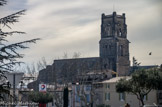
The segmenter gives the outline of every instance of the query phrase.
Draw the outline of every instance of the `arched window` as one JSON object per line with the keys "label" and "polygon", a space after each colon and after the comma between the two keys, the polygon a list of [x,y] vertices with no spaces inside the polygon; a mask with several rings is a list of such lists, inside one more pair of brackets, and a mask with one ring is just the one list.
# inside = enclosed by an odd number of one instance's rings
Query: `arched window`
{"label": "arched window", "polygon": [[121,38],[122,34],[122,31],[120,27],[119,31],[119,35]]}
{"label": "arched window", "polygon": [[123,45],[120,45],[119,48],[119,52],[120,56],[123,56]]}

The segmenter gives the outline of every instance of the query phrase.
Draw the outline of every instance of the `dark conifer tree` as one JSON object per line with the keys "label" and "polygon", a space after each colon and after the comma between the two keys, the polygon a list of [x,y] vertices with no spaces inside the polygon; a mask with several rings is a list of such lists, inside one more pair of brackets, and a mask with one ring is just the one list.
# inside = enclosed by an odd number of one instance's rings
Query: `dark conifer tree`
{"label": "dark conifer tree", "polygon": [[[11,30],[11,26],[10,25],[15,23],[18,22],[18,18],[22,15],[24,15],[24,12],[27,10],[21,10],[21,11],[14,13],[4,17],[0,18],[0,50],[0,100],[4,100],[5,93],[6,94],[10,94],[9,91],[10,86],[6,81],[7,79],[5,75],[3,74],[6,72],[13,71],[13,67],[18,64],[23,63],[19,61],[16,60],[19,58],[23,58],[23,54],[21,54],[18,52],[16,51],[19,49],[25,49],[29,47],[25,45],[28,43],[35,43],[35,42],[40,39],[38,38],[30,40],[23,41],[11,44],[10,45],[10,41],[7,41],[6,37],[11,36],[15,34],[25,34],[25,32],[18,31],[7,31],[9,32],[3,31],[2,27],[3,28],[7,27]],[[7,1],[5,0],[0,0],[0,6],[3,6],[7,4]]]}
{"label": "dark conifer tree", "polygon": [[64,102],[64,106],[62,107],[68,107],[68,87],[66,87],[65,89],[64,87],[64,92],[63,96]]}

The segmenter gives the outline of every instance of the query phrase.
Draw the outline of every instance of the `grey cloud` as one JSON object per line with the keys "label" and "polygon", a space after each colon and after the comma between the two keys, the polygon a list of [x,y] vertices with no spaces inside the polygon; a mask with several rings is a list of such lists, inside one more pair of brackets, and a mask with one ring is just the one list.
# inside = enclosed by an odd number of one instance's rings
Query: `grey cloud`
{"label": "grey cloud", "polygon": [[[160,49],[162,37],[161,39],[162,29],[159,18],[160,19],[162,15],[158,15],[160,7],[160,1],[152,4],[150,3],[156,0],[138,0],[134,1],[126,0],[117,0],[114,2],[111,0],[29,0],[25,2],[21,0],[14,0],[16,4],[11,4],[11,10],[18,10],[24,8],[28,9],[27,13],[22,19],[20,23],[14,28],[18,29],[22,29],[22,31],[26,31],[29,35],[23,38],[25,39],[39,37],[43,39],[37,45],[31,45],[31,49],[22,52],[27,54],[23,60],[26,62],[32,62],[34,56],[34,60],[40,59],[40,57],[44,56],[52,60],[52,58],[58,57],[62,56],[64,51],[67,51],[72,54],[73,52],[80,51],[86,56],[87,55],[94,56],[98,56],[99,51],[98,44],[100,37],[100,30],[101,14],[103,13],[108,14],[112,14],[113,8],[113,4],[115,5],[115,9],[118,14],[126,13],[127,22],[128,26],[128,37],[131,42],[130,46],[130,50],[131,56],[136,56],[141,61],[145,64],[154,64],[151,62],[156,62],[155,56],[147,61],[148,57],[144,57],[146,53],[145,53],[144,49],[148,49],[146,51],[152,50],[157,53],[162,51]],[[155,54],[160,58],[162,57],[158,54]],[[159,65],[160,60],[157,61]]]}

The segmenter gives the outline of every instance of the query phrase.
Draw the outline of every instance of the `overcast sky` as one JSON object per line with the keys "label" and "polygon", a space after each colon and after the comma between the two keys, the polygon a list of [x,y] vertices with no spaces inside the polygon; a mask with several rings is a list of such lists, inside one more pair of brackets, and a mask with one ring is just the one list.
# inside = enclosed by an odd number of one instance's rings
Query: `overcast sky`
{"label": "overcast sky", "polygon": [[[161,0],[8,0],[8,4],[6,6],[0,7],[0,17],[16,12],[23,9],[27,9],[26,15],[22,16],[19,23],[15,23],[15,24],[11,26],[13,30],[23,31],[27,33],[26,35],[14,35],[14,37],[7,38],[12,42],[17,42],[28,39],[37,38],[41,38],[42,40],[37,42],[37,44],[30,44],[30,49],[25,50],[21,50],[18,52],[24,53],[25,57],[21,60],[29,64],[35,62],[35,63],[43,57],[45,57],[48,63],[48,64],[52,64],[54,59],[62,58],[62,57],[66,52],[70,58],[74,52],[80,52],[82,57],[99,57],[99,44],[100,36],[101,14],[104,13],[107,15],[115,11],[119,14],[126,13],[126,21],[128,28],[127,35],[130,42],[130,61],[134,55],[142,65],[147,65],[162,64],[162,4]],[[153,52],[151,56],[149,56],[149,52]]]}

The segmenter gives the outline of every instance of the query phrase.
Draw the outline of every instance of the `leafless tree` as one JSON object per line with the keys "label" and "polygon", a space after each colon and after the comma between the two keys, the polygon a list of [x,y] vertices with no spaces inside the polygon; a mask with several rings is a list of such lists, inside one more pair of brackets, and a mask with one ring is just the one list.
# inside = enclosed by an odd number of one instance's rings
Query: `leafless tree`
{"label": "leafless tree", "polygon": [[[100,62],[98,60],[94,65],[92,69],[93,70],[88,70],[87,72],[87,65],[83,63],[81,69],[82,67],[81,71],[82,70],[80,75],[78,75],[77,79],[78,77],[77,83],[78,81],[78,86],[80,86],[80,88],[77,92],[78,96],[79,95],[81,102],[80,101],[81,106],[87,107],[91,107],[97,99],[96,98],[97,93],[96,93],[94,85],[95,82],[99,82],[105,79],[111,78],[111,73],[112,71],[107,69],[103,70],[98,68],[101,68]],[[90,95],[89,97],[91,98],[87,99],[88,97],[87,98],[87,92]],[[85,91],[87,90],[84,90],[88,87],[89,87],[88,90],[89,88],[88,92]]]}
{"label": "leafless tree", "polygon": [[57,89],[55,86],[54,94],[54,98],[53,96],[55,106],[58,107],[62,107],[63,105],[63,88],[65,87],[60,86],[62,87],[58,86],[57,85]]}
{"label": "leafless tree", "polygon": [[24,65],[23,68],[21,68],[19,67],[18,71],[22,71],[26,73],[28,75],[32,76],[33,77],[37,77],[38,74],[40,70],[45,69],[47,65],[47,62],[44,56],[43,58],[42,56],[41,60],[39,60],[35,65],[34,61],[32,64],[26,64],[28,65],[22,64]]}
{"label": "leafless tree", "polygon": [[47,64],[47,62],[44,56],[43,58],[42,56],[41,61],[40,59],[37,63],[37,70],[39,71],[46,68]]}
{"label": "leafless tree", "polygon": [[73,79],[75,78],[70,77],[72,76],[75,77],[77,73],[78,67],[77,69],[78,61],[74,59],[81,57],[80,56],[80,53],[74,52],[72,59],[68,59],[68,55],[66,51],[65,53],[64,51],[63,60],[66,60],[63,65],[62,67],[61,65],[61,69],[60,73],[61,77],[60,77],[62,81],[61,83],[63,84],[60,84],[55,81],[54,96],[55,105],[58,107],[61,107],[63,104],[63,89],[66,87],[70,87],[69,84],[70,83],[75,80]]}
{"label": "leafless tree", "polygon": [[64,52],[63,59],[67,59],[68,57],[68,53],[66,52]]}
{"label": "leafless tree", "polygon": [[[77,90],[77,93],[80,98],[81,102],[80,101],[81,106],[87,107],[91,107],[92,103],[93,105],[95,90],[94,92],[93,83],[99,79],[97,76],[99,74],[95,71],[97,71],[99,64],[97,61],[96,63],[93,67],[93,70],[91,71],[87,71],[87,65],[86,63],[82,63],[81,67],[82,69],[81,68],[81,73],[82,74],[78,75],[78,86],[80,86],[79,90]],[[88,89],[89,99],[87,99],[87,93],[85,89],[87,88],[88,86],[89,91]]]}
{"label": "leafless tree", "polygon": [[33,63],[30,65],[26,65],[26,73],[30,75],[30,76],[34,76],[37,72],[35,68],[35,64]]}
{"label": "leafless tree", "polygon": [[81,53],[79,52],[74,52],[73,57],[74,58],[79,58],[81,55]]}

